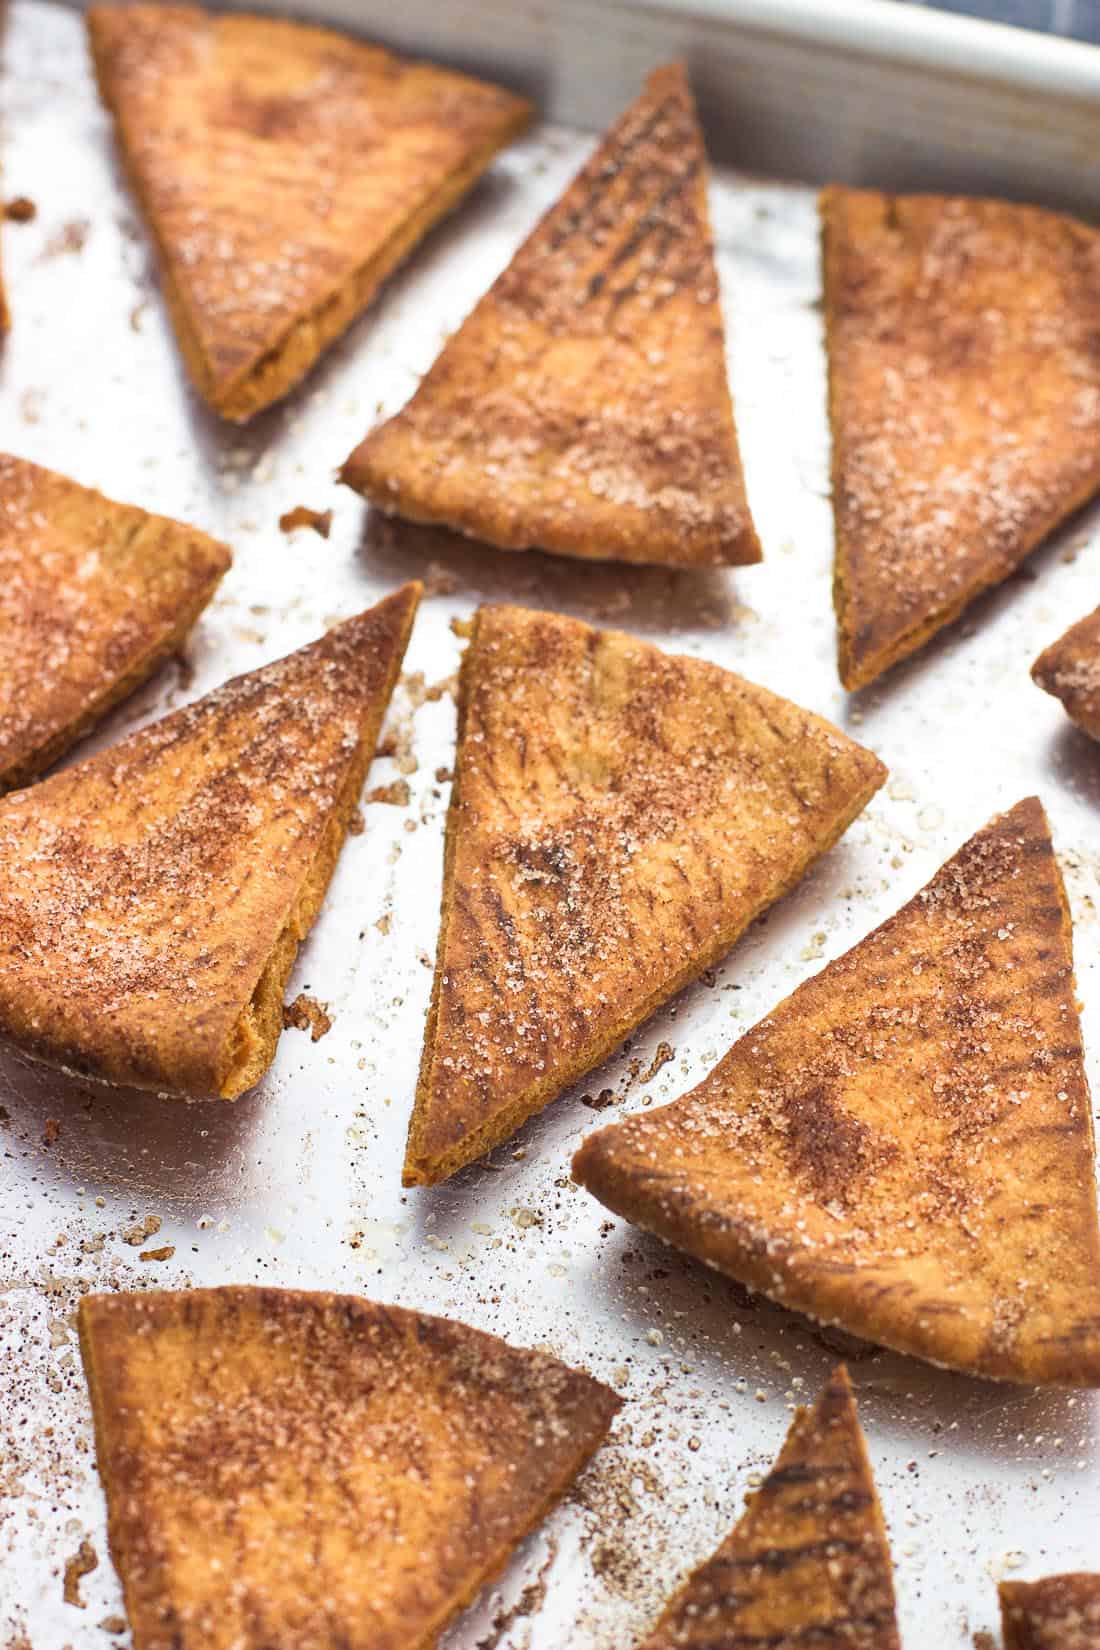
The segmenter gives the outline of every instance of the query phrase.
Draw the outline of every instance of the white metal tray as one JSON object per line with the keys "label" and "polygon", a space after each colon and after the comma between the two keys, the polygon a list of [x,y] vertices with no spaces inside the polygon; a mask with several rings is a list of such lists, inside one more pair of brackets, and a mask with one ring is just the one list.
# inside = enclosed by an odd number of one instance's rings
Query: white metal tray
{"label": "white metal tray", "polygon": [[[269,1079],[238,1103],[188,1107],[90,1088],[0,1058],[0,1644],[90,1650],[123,1637],[71,1312],[81,1290],[246,1281],[334,1287],[450,1314],[589,1367],[629,1399],[614,1436],[578,1487],[447,1640],[453,1650],[628,1650],[683,1572],[713,1549],[780,1444],[794,1401],[809,1398],[847,1349],[894,1548],[904,1643],[912,1650],[970,1647],[996,1626],[995,1579],[1097,1565],[1100,1398],[973,1383],[818,1331],[622,1226],[569,1181],[569,1154],[587,1129],[641,1103],[679,1095],[768,1007],[900,904],[993,812],[1037,789],[1050,809],[1076,921],[1078,974],[1094,1076],[1100,1047],[1099,754],[1027,678],[1036,651],[1095,603],[1100,515],[1085,515],[942,638],[876,688],[846,701],[834,674],[827,442],[813,183],[830,173],[847,180],[992,190],[1091,209],[1100,202],[1100,56],[1086,48],[872,3],[619,6],[572,0],[555,7],[484,0],[451,9],[421,0],[393,9],[334,0],[318,14],[533,89],[555,119],[594,129],[616,114],[654,63],[679,51],[693,68],[715,161],[712,196],[747,482],[767,555],[762,567],[703,577],[506,555],[374,518],[332,475],[380,409],[396,410],[438,348],[586,154],[592,138],[566,125],[543,126],[510,151],[291,401],[243,433],[220,426],[188,393],[158,295],[148,242],[119,175],[74,11],[39,0],[12,0],[0,71],[5,194],[33,197],[38,219],[3,231],[14,328],[0,363],[0,446],[226,537],[238,559],[187,653],[113,717],[98,743],[310,638],[415,573],[429,586],[390,721],[397,755],[376,762],[369,785],[408,778],[409,806],[368,805],[366,833],[348,840],[325,907],[290,985],[330,1004],[335,1024],[320,1043],[287,1030]],[[485,1162],[439,1190],[402,1193],[398,1180],[434,954],[454,711],[451,687],[460,647],[450,625],[487,597],[553,606],[715,659],[834,718],[885,757],[892,778],[835,851],[735,949],[721,970],[657,1015],[616,1058]],[[336,511],[332,538],[280,535],[277,516],[298,503]],[[99,1558],[74,1605],[63,1601],[64,1568],[86,1540]],[[173,1258],[144,1264],[126,1237],[151,1214]],[[641,1079],[664,1043],[675,1052],[647,1083]]]}

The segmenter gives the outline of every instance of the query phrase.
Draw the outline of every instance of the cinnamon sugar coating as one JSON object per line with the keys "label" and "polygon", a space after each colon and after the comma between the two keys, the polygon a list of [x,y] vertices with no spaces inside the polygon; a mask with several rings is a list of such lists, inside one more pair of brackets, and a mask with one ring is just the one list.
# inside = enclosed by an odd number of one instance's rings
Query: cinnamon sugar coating
{"label": "cinnamon sugar coating", "polygon": [[1061,701],[1072,720],[1092,737],[1100,739],[1100,608],[1070,627],[1057,641],[1043,651],[1033,665],[1031,675],[1036,684]]}
{"label": "cinnamon sugar coating", "polygon": [[818,717],[706,661],[671,656],[625,633],[598,630],[561,615],[509,607],[480,609],[461,672],[456,774],[447,825],[442,918],[434,987],[405,1167],[409,1183],[437,1181],[478,1157],[597,1063],[665,1000],[723,956],[752,920],[793,885],[860,812],[886,775],[879,759]]}
{"label": "cinnamon sugar coating", "polygon": [[83,762],[0,802],[0,1035],[34,1057],[104,1080],[195,1098],[232,1097],[257,1081],[271,1061],[281,1027],[283,990],[298,946],[317,914],[368,766],[409,634],[421,587],[410,585],[291,656],[242,677]]}
{"label": "cinnamon sugar coating", "polygon": [[847,688],[863,687],[954,619],[976,595],[1005,578],[1041,540],[1100,487],[1100,232],[1068,217],[1006,202],[933,196],[894,196],[832,186],[821,197],[837,551],[835,579],[840,677]]}
{"label": "cinnamon sugar coating", "polygon": [[1013,1581],[1001,1582],[999,1590],[1005,1650],[1096,1650],[1100,1642],[1100,1574],[1069,1573],[1044,1578],[1032,1583]]}
{"label": "cinnamon sugar coating", "polygon": [[370,302],[381,283],[438,219],[459,202],[502,146],[527,126],[530,104],[499,88],[440,68],[403,59],[326,29],[270,18],[206,12],[190,5],[101,5],[87,14],[91,46],[103,101],[114,116],[121,152],[157,245],[165,294],[186,364],[198,391],[222,416],[241,423],[286,394],[325,349]]}
{"label": "cinnamon sugar coating", "polygon": [[384,510],[418,521],[437,522],[510,550],[538,548],[576,557],[691,566],[757,562],[762,555],[747,503],[727,379],[723,325],[706,198],[706,153],[685,71],[675,63],[658,70],[443,351],[404,411],[369,434],[344,467],[342,478]]}
{"label": "cinnamon sugar coating", "polygon": [[833,1650],[901,1650],[895,1613],[891,1560],[883,1520],[847,1373],[842,1365],[833,1374],[812,1410],[799,1409],[773,1468],[750,1498],[741,1520],[715,1553],[688,1577],[638,1650],[800,1650],[807,1645]]}
{"label": "cinnamon sugar coating", "polygon": [[573,1161],[574,1175],[607,1206],[737,1279],[808,1315],[874,1341],[969,1373],[1031,1383],[1100,1386],[1100,1256],[1091,1111],[1074,986],[1069,915],[1045,816],[1034,797],[997,818],[966,843],[919,894],[857,946],[810,979],[737,1043],[698,1088],[669,1106],[628,1119],[587,1139]]}
{"label": "cinnamon sugar coating", "polygon": [[541,1352],[522,1350],[460,1323],[342,1295],[231,1286],[175,1293],[93,1295],[80,1302],[81,1345],[93,1402],[98,1460],[107,1493],[111,1550],[122,1581],[136,1650],[430,1650],[445,1627],[553,1505],[604,1437],[620,1401],[606,1386]]}
{"label": "cinnamon sugar coating", "polygon": [[231,562],[228,549],[198,530],[109,499],[58,474],[8,454],[0,457],[0,791],[24,783],[57,759],[119,700],[138,687],[167,655],[180,646]]}

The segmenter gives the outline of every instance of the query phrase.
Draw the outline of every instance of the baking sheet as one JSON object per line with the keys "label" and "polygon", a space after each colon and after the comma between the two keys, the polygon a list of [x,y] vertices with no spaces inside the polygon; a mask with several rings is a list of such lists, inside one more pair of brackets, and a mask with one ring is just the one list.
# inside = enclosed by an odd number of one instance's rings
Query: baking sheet
{"label": "baking sheet", "polygon": [[[128,500],[191,520],[233,544],[237,562],[186,652],[113,717],[92,747],[300,644],[415,574],[429,584],[389,723],[396,755],[376,761],[367,788],[407,778],[409,805],[367,804],[290,986],[329,1004],[334,1026],[319,1043],[288,1029],[266,1082],[238,1103],[189,1107],[82,1085],[0,1058],[0,1646],[82,1650],[124,1642],[72,1314],[82,1290],[240,1282],[346,1289],[453,1316],[588,1367],[628,1399],[613,1437],[576,1489],[446,1640],[451,1650],[627,1650],[670,1590],[722,1538],[781,1443],[794,1402],[812,1397],[841,1351],[848,1355],[893,1545],[903,1642],[912,1650],[981,1645],[996,1623],[995,1579],[1096,1566],[1100,1398],[971,1382],[815,1329],[614,1221],[568,1178],[569,1154],[590,1127],[686,1091],[775,1002],[895,909],[993,812],[1038,789],[1050,811],[1071,902],[1091,1076],[1097,1080],[1100,754],[1027,677],[1033,655],[1094,604],[1100,515],[1087,513],[957,626],[879,686],[847,699],[835,680],[824,384],[814,194],[715,169],[711,201],[730,330],[731,369],[748,484],[767,558],[762,567],[702,576],[510,556],[374,517],[332,474],[380,410],[397,410],[438,348],[589,151],[590,137],[545,127],[504,155],[461,213],[433,238],[295,398],[244,432],[220,426],[188,394],[158,296],[148,244],[120,178],[87,68],[79,15],[37,0],[14,0],[3,38],[4,193],[35,199],[37,220],[4,228],[4,259],[16,324],[0,363],[0,445]],[[551,606],[716,660],[835,719],[889,762],[891,779],[835,850],[737,946],[723,967],[658,1014],[622,1052],[481,1164],[440,1189],[402,1192],[398,1181],[434,955],[459,643],[451,627],[487,598]],[[332,538],[280,534],[276,518],[297,503],[335,511]],[[65,1567],[82,1551],[99,1561],[66,1604]],[[168,1246],[171,1260],[140,1262],[141,1248]],[[160,1231],[131,1244],[152,1215]]]}

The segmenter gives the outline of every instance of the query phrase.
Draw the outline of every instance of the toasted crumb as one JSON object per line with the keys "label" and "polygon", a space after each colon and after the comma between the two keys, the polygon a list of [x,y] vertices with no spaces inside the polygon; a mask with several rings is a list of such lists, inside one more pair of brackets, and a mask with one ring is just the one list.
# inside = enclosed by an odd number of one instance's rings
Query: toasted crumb
{"label": "toasted crumb", "polygon": [[366,797],[366,803],[382,803],[400,806],[407,806],[411,799],[411,792],[408,783],[405,779],[398,779],[387,785],[376,787],[369,792]]}
{"label": "toasted crumb", "polygon": [[172,1258],[176,1252],[174,1245],[167,1245],[154,1249],[144,1250],[139,1253],[139,1260],[143,1262],[155,1262],[166,1261]]}
{"label": "toasted crumb", "polygon": [[19,196],[6,203],[4,207],[4,216],[7,220],[15,222],[30,222],[37,216],[37,208],[33,200],[25,196]]}
{"label": "toasted crumb", "polygon": [[310,1032],[312,1042],[317,1043],[331,1028],[333,1021],[326,1007],[307,994],[302,993],[290,1004],[283,1007],[283,1028],[294,1028]]}
{"label": "toasted crumb", "polygon": [[301,528],[310,528],[324,538],[328,539],[333,518],[333,510],[321,512],[299,504],[279,517],[279,528],[285,535]]}
{"label": "toasted crumb", "polygon": [[130,1246],[139,1247],[148,1238],[154,1235],[160,1230],[161,1221],[158,1216],[149,1214],[131,1227],[120,1232],[121,1240]]}
{"label": "toasted crumb", "polygon": [[65,1603],[80,1608],[85,1608],[84,1602],[80,1595],[80,1585],[83,1577],[96,1569],[99,1562],[98,1556],[92,1543],[86,1538],[81,1541],[78,1551],[66,1561],[64,1570],[63,1587],[63,1598]]}
{"label": "toasted crumb", "polygon": [[60,1137],[61,1131],[60,1121],[55,1118],[47,1118],[43,1129],[43,1144],[47,1147],[52,1147]]}

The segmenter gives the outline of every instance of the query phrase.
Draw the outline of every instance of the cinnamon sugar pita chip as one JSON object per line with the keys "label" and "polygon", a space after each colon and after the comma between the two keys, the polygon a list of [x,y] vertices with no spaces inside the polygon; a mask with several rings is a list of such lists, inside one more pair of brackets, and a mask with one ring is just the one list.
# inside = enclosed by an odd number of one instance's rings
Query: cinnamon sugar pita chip
{"label": "cinnamon sugar pita chip", "polygon": [[498,151],[529,123],[530,104],[497,87],[426,63],[413,62],[326,29],[280,19],[208,12],[190,5],[93,5],[88,15],[91,47],[103,100],[113,115],[122,154],[161,257],[162,282],[181,350],[197,390],[223,417],[242,423],[284,395],[373,298],[380,285],[436,222],[462,199]]}
{"label": "cinnamon sugar pita chip", "polygon": [[80,1339],[93,1405],[98,1463],[107,1495],[111,1550],[122,1582],[135,1650],[206,1650],[217,1643],[243,1650],[427,1650],[556,1502],[605,1436],[620,1401],[606,1386],[542,1352],[523,1350],[460,1323],[342,1295],[231,1286],[174,1293],[93,1295],[80,1302]]}
{"label": "cinnamon sugar pita chip", "polygon": [[231,559],[227,548],[194,528],[109,499],[58,474],[7,454],[0,457],[0,791],[22,784],[47,767],[179,647],[216,588]]}
{"label": "cinnamon sugar pita chip", "polygon": [[883,1520],[846,1370],[838,1367],[811,1411],[798,1410],[774,1467],[750,1498],[742,1519],[716,1552],[688,1577],[638,1650],[747,1650],[802,1650],[809,1645],[834,1645],[849,1650],[900,1650],[889,1549]]}
{"label": "cinnamon sugar pita chip", "polygon": [[609,1208],[783,1304],[873,1341],[973,1374],[1029,1383],[1100,1386],[1100,1255],[1091,1110],[1074,988],[1070,920],[1044,810],[1032,797],[985,826],[890,920],[803,985],[738,1042],[698,1088],[669,1106],[636,1115],[585,1140],[573,1162],[573,1175]]}
{"label": "cinnamon sugar pita chip", "polygon": [[234,1097],[257,1082],[271,1062],[282,1025],[282,995],[299,945],[318,913],[377,741],[379,726],[396,680],[421,589],[412,583],[304,649],[242,677],[90,758],[0,802],[0,1036],[32,1056],[92,1077],[191,1098]]}
{"label": "cinnamon sugar pita chip", "polygon": [[835,584],[841,681],[850,689],[864,686],[956,618],[977,594],[1003,580],[1059,523],[1100,488],[1100,231],[1065,216],[1007,202],[933,196],[895,196],[832,186],[821,195],[837,549]]}
{"label": "cinnamon sugar pita chip", "polygon": [[1100,1574],[1069,1573],[1044,1578],[1036,1582],[1005,1581],[999,1585],[999,1594],[1005,1650],[1096,1650],[1100,1642]]}
{"label": "cinnamon sugar pita chip", "polygon": [[1032,679],[1043,689],[1061,701],[1072,720],[1094,738],[1100,739],[1100,608],[1069,628],[1065,634],[1043,651],[1032,667]]}
{"label": "cinnamon sugar pita chip", "polygon": [[723,956],[756,916],[791,887],[859,814],[886,774],[879,760],[822,719],[706,661],[666,655],[646,642],[555,614],[488,606],[479,611],[460,677],[457,765],[447,826],[442,915],[434,988],[405,1163],[406,1183],[435,1183],[483,1154],[605,1057],[665,1000]]}
{"label": "cinnamon sugar pita chip", "polygon": [[446,347],[403,412],[370,433],[344,466],[343,479],[387,512],[456,529],[508,550],[538,548],[576,557],[689,566],[757,562],[762,555],[747,503],[728,386],[722,316],[706,200],[706,154],[686,73],[677,63],[658,70]]}

